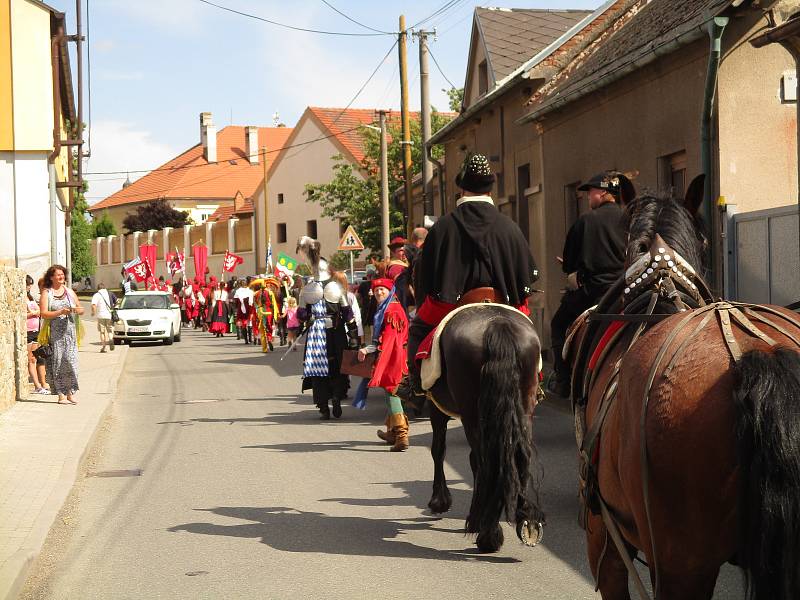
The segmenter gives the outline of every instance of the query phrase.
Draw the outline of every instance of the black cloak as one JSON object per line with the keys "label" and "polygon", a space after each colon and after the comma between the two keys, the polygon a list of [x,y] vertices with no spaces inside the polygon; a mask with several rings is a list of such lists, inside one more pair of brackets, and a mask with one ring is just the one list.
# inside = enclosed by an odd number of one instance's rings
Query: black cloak
{"label": "black cloak", "polygon": [[500,213],[493,204],[481,201],[468,201],[461,204],[451,213],[438,219],[426,238],[420,263],[421,271],[422,294],[450,304],[456,303],[465,292],[478,287],[493,287],[499,290],[511,305],[522,305],[532,293],[532,285],[538,278],[538,271],[533,259],[527,242],[518,226],[508,217]]}

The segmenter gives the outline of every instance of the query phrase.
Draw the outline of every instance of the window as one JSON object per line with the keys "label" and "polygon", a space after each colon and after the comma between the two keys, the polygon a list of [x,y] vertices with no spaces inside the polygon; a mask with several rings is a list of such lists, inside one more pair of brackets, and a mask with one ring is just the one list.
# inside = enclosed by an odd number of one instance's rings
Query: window
{"label": "window", "polygon": [[660,157],[658,163],[659,188],[665,191],[669,191],[677,197],[682,198],[686,191],[686,179],[687,159],[686,152],[683,150],[672,154]]}
{"label": "window", "polygon": [[306,236],[316,239],[317,237],[317,220],[307,220],[307,225]]}
{"label": "window", "polygon": [[280,204],[284,204],[284,194],[282,193],[278,193],[277,198],[277,203]]}
{"label": "window", "polygon": [[485,94],[488,90],[488,69],[486,59],[478,65],[478,89],[479,95]]}
{"label": "window", "polygon": [[278,223],[276,227],[277,231],[276,230],[277,243],[287,243],[287,228],[286,223]]}

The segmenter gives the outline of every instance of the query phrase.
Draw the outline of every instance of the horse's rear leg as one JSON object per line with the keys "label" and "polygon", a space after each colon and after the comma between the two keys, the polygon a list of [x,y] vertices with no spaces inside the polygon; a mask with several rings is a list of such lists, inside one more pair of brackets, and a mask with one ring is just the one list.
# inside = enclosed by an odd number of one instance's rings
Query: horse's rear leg
{"label": "horse's rear leg", "polygon": [[713,596],[714,591],[719,572],[719,566],[704,571],[700,571],[690,568],[681,568],[671,572],[666,571],[663,565],[660,565],[660,587],[659,600],[710,600]]}
{"label": "horse's rear leg", "polygon": [[432,434],[431,453],[434,463],[434,472],[433,491],[428,506],[435,514],[447,512],[451,508],[452,500],[446,481],[444,471],[444,462],[446,451],[446,440],[447,424],[449,417],[440,411],[434,404],[430,402],[430,419],[432,426]]}
{"label": "horse's rear leg", "polygon": [[[589,514],[587,520],[587,533],[588,555],[591,569],[603,600],[631,600],[628,585],[628,571],[614,543],[608,534],[605,526],[599,516]],[[629,550],[632,557],[633,551]]]}

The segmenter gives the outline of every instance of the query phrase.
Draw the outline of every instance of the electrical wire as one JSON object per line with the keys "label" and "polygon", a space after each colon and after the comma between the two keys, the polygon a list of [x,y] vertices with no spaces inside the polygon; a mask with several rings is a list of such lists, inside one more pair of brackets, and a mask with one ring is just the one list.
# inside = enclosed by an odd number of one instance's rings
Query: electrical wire
{"label": "electrical wire", "polygon": [[454,85],[444,73],[437,60],[434,54],[430,50],[429,46],[428,52],[439,72],[442,76],[448,83],[451,87],[457,89],[457,86]]}
{"label": "electrical wire", "polygon": [[415,24],[411,26],[411,29],[416,29],[421,25],[439,16],[443,16],[447,12],[459,4],[466,0],[449,0],[433,13],[427,17],[419,21]]}
{"label": "electrical wire", "polygon": [[88,149],[87,154],[90,156],[86,158],[86,165],[88,166],[89,157],[91,156],[92,115],[92,104],[91,67],[91,49],[90,44],[91,40],[90,29],[90,21],[89,0],[86,0],[86,35],[87,57],[88,111],[88,130],[87,141]]}
{"label": "electrical wire", "polygon": [[241,11],[212,2],[209,0],[197,0],[200,2],[217,8],[226,11],[242,16],[292,30],[325,35],[335,35],[351,37],[372,37],[386,35],[397,35],[393,33],[360,33],[338,32],[305,28],[282,23],[249,13]]}
{"label": "electrical wire", "polygon": [[376,29],[358,21],[338,9],[326,0],[320,0],[332,10],[353,23],[362,27],[366,29],[380,34],[391,35],[396,35],[392,32],[388,32]]}

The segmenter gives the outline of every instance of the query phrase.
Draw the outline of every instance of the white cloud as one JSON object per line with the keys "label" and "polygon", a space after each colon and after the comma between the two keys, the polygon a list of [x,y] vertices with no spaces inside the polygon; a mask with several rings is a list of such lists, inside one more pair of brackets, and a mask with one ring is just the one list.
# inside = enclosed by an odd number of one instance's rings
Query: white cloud
{"label": "white cloud", "polygon": [[[178,154],[178,150],[153,138],[153,134],[149,131],[139,128],[135,123],[109,120],[95,120],[92,124],[91,140],[92,144],[92,155],[84,170],[89,173],[148,169],[157,167]],[[93,204],[119,190],[127,176],[123,173],[119,175],[86,175],[89,182],[88,201]],[[131,182],[140,177],[145,173],[130,173]]]}

